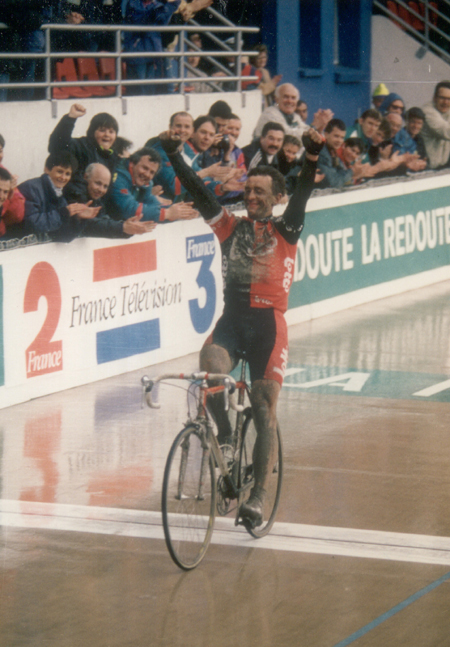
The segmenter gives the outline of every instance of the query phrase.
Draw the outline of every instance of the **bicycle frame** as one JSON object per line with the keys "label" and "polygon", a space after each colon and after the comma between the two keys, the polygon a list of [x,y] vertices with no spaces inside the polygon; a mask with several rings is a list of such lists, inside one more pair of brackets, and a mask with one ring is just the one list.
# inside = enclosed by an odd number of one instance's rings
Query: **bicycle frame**
{"label": "bicycle frame", "polygon": [[[158,377],[151,381],[145,375],[141,381],[144,387],[144,392],[147,396],[147,404],[152,408],[159,408],[159,405],[152,400],[151,393],[153,386],[164,379],[201,379],[199,386],[200,392],[198,400],[197,413],[194,419],[190,419],[186,422],[195,426],[198,430],[203,449],[201,472],[199,482],[198,498],[202,500],[202,488],[209,458],[209,451],[211,451],[222,476],[227,486],[239,502],[243,493],[247,490],[249,486],[239,488],[226,462],[215,435],[208,411],[207,402],[208,396],[224,393],[225,399],[225,409],[228,410],[228,403],[237,413],[233,437],[233,444],[234,456],[233,465],[237,465],[237,458],[241,449],[242,431],[245,413],[244,404],[246,393],[250,400],[250,389],[246,381],[246,361],[242,359],[240,378],[236,383],[229,375],[201,373],[185,374],[166,374]],[[180,472],[178,489],[180,499],[184,479],[182,462]],[[215,386],[209,386],[207,382],[220,378],[225,383]],[[235,390],[239,391],[237,403],[231,398]],[[230,388],[230,381],[233,388],[232,392]]]}

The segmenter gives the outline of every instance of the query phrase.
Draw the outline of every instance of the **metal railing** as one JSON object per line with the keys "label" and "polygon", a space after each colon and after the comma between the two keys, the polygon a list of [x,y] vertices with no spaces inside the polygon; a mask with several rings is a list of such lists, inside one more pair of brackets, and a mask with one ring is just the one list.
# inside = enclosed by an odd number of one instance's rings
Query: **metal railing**
{"label": "metal railing", "polygon": [[[450,63],[450,36],[433,22],[439,18],[445,22],[440,25],[448,30],[450,25],[450,17],[441,12],[438,7],[431,4],[431,0],[417,0],[416,5],[423,5],[424,9],[423,14],[416,11],[403,0],[395,0],[395,4],[407,11],[410,19],[414,18],[423,24],[423,33],[401,17],[389,9],[383,3],[378,0],[373,0],[373,6],[380,10],[384,14],[398,24],[408,33],[414,36],[421,44],[421,46],[416,53],[417,58],[422,58],[429,49],[439,55],[446,63]],[[445,49],[436,42],[437,37],[441,38],[448,50]],[[440,2],[450,7],[450,0],[440,0]]]}
{"label": "metal railing", "polygon": [[[189,24],[181,27],[171,26],[96,25],[45,24],[40,27],[45,33],[45,45],[43,53],[0,53],[0,60],[21,60],[23,59],[44,60],[44,81],[0,83],[0,89],[13,89],[46,88],[46,99],[52,100],[52,88],[115,86],[115,96],[122,97],[123,87],[178,84],[180,94],[185,94],[186,87],[205,82],[215,91],[222,91],[222,83],[235,83],[237,92],[243,91],[243,82],[250,81],[259,82],[258,77],[241,75],[243,57],[259,55],[257,51],[244,51],[243,46],[243,34],[258,33],[259,27],[236,27],[215,11],[209,10],[222,19],[223,26],[202,26],[193,21]],[[81,58],[115,58],[115,79],[63,81],[52,78],[52,61],[68,58],[74,59]],[[64,31],[91,32],[110,32],[115,34],[115,51],[79,52],[51,51],[51,34]],[[123,52],[122,35],[127,32],[138,33],[158,32],[163,34],[168,32],[179,35],[179,47],[177,51],[149,52]],[[168,59],[179,60],[179,73],[176,78],[128,79],[123,74],[123,63],[130,59]],[[222,76],[186,76],[186,70],[196,75],[196,70],[186,59],[193,56],[205,58]],[[201,51],[188,37],[193,33],[199,33],[206,36],[222,49],[220,51]],[[235,59],[234,72],[220,62],[221,58]],[[234,37],[234,48],[218,38],[216,34],[224,34],[228,37]]]}

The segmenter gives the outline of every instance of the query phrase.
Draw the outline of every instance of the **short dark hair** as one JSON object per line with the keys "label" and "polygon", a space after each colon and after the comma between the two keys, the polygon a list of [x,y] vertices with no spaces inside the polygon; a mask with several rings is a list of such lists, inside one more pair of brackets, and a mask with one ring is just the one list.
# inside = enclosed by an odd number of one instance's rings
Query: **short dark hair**
{"label": "short dark hair", "polygon": [[392,135],[391,131],[391,127],[389,121],[385,118],[383,118],[380,124],[378,129],[382,132],[383,135],[385,140],[390,140]]}
{"label": "short dark hair", "polygon": [[450,81],[440,81],[436,86],[434,92],[433,99],[437,99],[436,98],[440,89],[442,88],[449,89],[450,91]]}
{"label": "short dark hair", "polygon": [[208,112],[208,116],[217,117],[224,119],[230,119],[232,112],[231,108],[224,100],[219,100],[212,104]]}
{"label": "short dark hair", "polygon": [[87,137],[93,140],[95,131],[100,128],[110,128],[114,129],[117,134],[119,130],[119,126],[117,120],[113,116],[108,113],[99,113],[92,118],[87,131]]}
{"label": "short dark hair", "polygon": [[193,121],[193,118],[191,114],[186,111],[179,111],[171,115],[169,122],[169,127],[172,127],[174,121],[177,116],[185,116],[190,117]]}
{"label": "short dark hair", "polygon": [[275,122],[267,122],[263,127],[261,135],[261,137],[265,137],[270,130],[277,130],[282,132],[285,133],[285,131],[281,123]]}
{"label": "short dark hair", "polygon": [[381,122],[382,118],[381,114],[378,110],[373,108],[368,109],[362,113],[361,118],[362,119],[364,120],[368,118],[372,118],[373,119]]}
{"label": "short dark hair", "polygon": [[74,174],[78,168],[78,163],[76,158],[68,151],[64,150],[60,150],[50,154],[47,158],[45,162],[45,168],[49,170],[57,166],[61,166],[63,168],[70,168]]}
{"label": "short dark hair", "polygon": [[155,162],[156,163],[161,164],[161,158],[158,152],[152,148],[148,147],[143,147],[137,151],[132,154],[129,158],[129,162],[133,164],[137,164],[143,157],[148,156],[151,162]]}
{"label": "short dark hair", "polygon": [[117,137],[114,143],[113,147],[119,156],[121,155],[133,145],[133,142],[123,137]]}
{"label": "short dark hair", "polygon": [[358,137],[350,137],[344,141],[344,146],[349,147],[358,147],[358,148],[360,152],[361,153],[365,152],[366,147],[362,139]]}
{"label": "short dark hair", "polygon": [[335,118],[330,120],[330,121],[325,128],[325,132],[327,133],[331,133],[334,128],[336,128],[342,131],[346,131],[346,127],[345,124],[341,119]]}
{"label": "short dark hair", "polygon": [[0,134],[0,146],[3,148],[5,145],[5,141],[4,137]]}
{"label": "short dark hair", "polygon": [[5,181],[10,181],[12,180],[12,176],[8,170],[2,167],[0,167],[0,180]]}
{"label": "short dark hair", "polygon": [[286,186],[284,177],[278,170],[271,166],[266,165],[262,165],[253,168],[248,172],[247,177],[260,176],[267,176],[271,177],[272,181],[272,194],[276,196],[281,193],[283,196],[286,192]]}
{"label": "short dark hair", "polygon": [[194,122],[193,121],[194,132],[196,132],[203,124],[207,123],[211,123],[216,131],[217,133],[217,125],[213,117],[212,117],[208,115],[204,115],[196,118]]}
{"label": "short dark hair", "polygon": [[299,107],[303,104],[305,104],[307,107],[307,104],[305,100],[299,99],[297,102],[297,107],[296,105],[297,109]]}
{"label": "short dark hair", "polygon": [[411,119],[419,119],[423,121],[425,121],[425,115],[421,108],[417,107],[412,107],[406,112],[405,117],[405,118],[408,122]]}
{"label": "short dark hair", "polygon": [[232,113],[230,117],[230,120],[237,120],[241,121],[241,118],[237,115],[233,113]]}
{"label": "short dark hair", "polygon": [[283,142],[283,146],[287,144],[298,146],[300,149],[302,146],[300,139],[294,136],[294,135],[286,134]]}

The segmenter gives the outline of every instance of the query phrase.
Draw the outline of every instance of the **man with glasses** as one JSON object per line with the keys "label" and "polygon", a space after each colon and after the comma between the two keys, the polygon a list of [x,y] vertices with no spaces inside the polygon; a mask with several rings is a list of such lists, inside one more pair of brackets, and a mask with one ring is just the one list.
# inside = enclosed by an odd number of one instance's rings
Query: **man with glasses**
{"label": "man with glasses", "polygon": [[422,134],[429,160],[429,167],[435,169],[450,167],[450,81],[442,81],[436,85],[432,102],[423,107],[423,112],[425,116],[425,122],[423,127]]}

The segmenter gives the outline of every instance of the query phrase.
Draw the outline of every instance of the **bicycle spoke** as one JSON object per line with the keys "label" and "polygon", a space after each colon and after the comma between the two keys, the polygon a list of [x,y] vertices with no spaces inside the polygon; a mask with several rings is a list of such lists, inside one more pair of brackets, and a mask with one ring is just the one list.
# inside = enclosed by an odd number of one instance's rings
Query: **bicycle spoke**
{"label": "bicycle spoke", "polygon": [[209,448],[205,447],[194,427],[187,427],[176,438],[168,456],[164,477],[162,500],[163,523],[166,541],[170,553],[175,562],[182,568],[188,570],[197,566],[205,554],[213,529],[215,509],[215,485],[213,464]]}

